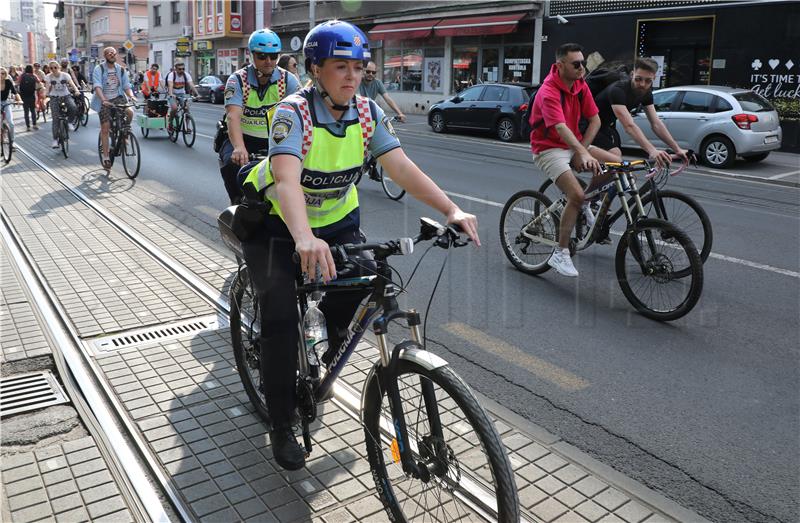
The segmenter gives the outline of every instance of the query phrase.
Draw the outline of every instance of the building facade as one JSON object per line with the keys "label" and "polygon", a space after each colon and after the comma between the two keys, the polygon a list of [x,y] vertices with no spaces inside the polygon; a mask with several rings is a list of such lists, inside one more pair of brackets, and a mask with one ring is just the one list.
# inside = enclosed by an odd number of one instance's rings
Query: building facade
{"label": "building facade", "polygon": [[318,2],[312,7],[309,2],[274,2],[271,17],[271,28],[280,35],[285,52],[295,53],[302,64],[302,43],[310,25],[335,18],[351,21],[367,33],[381,79],[394,100],[408,113],[424,113],[430,105],[475,83],[484,82],[538,82],[541,41],[534,38],[537,24],[542,25],[543,1],[507,1],[463,2],[440,1],[408,1],[362,2],[357,11],[348,10],[350,4],[339,2]]}
{"label": "building facade", "polygon": [[[148,42],[148,16],[146,0],[102,0],[95,2],[93,7],[85,7],[90,49],[88,62],[92,64],[103,60],[102,49],[109,46],[114,47],[118,50],[119,62],[124,62],[128,52],[123,46],[130,34],[130,39],[134,46],[130,52],[133,57],[130,66],[133,71],[145,69],[147,63],[149,47]],[[128,16],[126,19],[124,7],[127,2],[128,8]]]}
{"label": "building facade", "polygon": [[6,28],[22,35],[23,55],[25,63],[41,62],[48,59],[49,55],[53,52],[51,39],[47,34],[44,16],[44,5],[43,0],[12,0],[10,4],[10,21],[2,22]]}
{"label": "building facade", "polygon": [[5,28],[0,29],[0,64],[5,67],[12,65],[22,65],[27,63],[23,54],[23,35]]}
{"label": "building facade", "polygon": [[153,1],[148,3],[149,41],[149,64],[157,63],[162,71],[169,71],[177,60],[185,62],[188,71],[195,77],[195,72],[192,60],[188,57],[178,56],[182,54],[177,45],[179,39],[187,38],[191,40],[193,33],[192,2],[182,1]]}
{"label": "building facade", "polygon": [[83,67],[90,57],[90,48],[89,35],[87,27],[86,9],[82,6],[67,5],[65,8],[65,15],[63,19],[58,19],[56,29],[56,53],[58,58],[68,58],[71,63],[80,65]]}

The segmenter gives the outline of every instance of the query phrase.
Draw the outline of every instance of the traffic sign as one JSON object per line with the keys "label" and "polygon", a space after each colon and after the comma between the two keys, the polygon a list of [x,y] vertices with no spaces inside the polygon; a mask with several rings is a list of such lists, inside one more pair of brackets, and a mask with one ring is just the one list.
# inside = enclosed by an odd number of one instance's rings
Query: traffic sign
{"label": "traffic sign", "polygon": [[48,53],[47,56],[49,60],[54,60],[56,58],[56,54],[54,53]]}
{"label": "traffic sign", "polygon": [[99,56],[99,46],[97,45],[92,45],[90,49],[90,56],[93,58],[98,58]]}
{"label": "traffic sign", "polygon": [[129,51],[131,51],[135,46],[135,45],[131,40],[127,40],[123,43],[123,47]]}

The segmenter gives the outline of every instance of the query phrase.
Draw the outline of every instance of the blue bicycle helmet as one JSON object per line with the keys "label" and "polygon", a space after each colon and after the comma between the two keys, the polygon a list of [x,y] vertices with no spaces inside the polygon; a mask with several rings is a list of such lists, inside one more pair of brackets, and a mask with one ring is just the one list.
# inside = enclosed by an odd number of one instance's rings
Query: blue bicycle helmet
{"label": "blue bicycle helmet", "polygon": [[367,37],[359,28],[347,22],[337,20],[333,20],[317,25],[307,34],[304,44],[304,55],[313,64],[320,65],[324,59],[334,58],[367,61],[371,58]]}
{"label": "blue bicycle helmet", "polygon": [[280,53],[282,50],[281,40],[276,33],[268,29],[261,29],[252,33],[248,41],[248,47],[251,52],[274,53]]}

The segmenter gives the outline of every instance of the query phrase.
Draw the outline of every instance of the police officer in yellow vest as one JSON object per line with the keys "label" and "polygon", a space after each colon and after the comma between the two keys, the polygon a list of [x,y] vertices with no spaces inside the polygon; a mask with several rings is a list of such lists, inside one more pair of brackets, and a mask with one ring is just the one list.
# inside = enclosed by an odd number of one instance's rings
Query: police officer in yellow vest
{"label": "police officer in yellow vest", "polygon": [[268,147],[267,111],[287,95],[296,92],[300,87],[299,82],[294,75],[276,66],[281,49],[281,42],[277,34],[267,28],[253,32],[249,39],[248,46],[253,60],[252,64],[234,73],[228,78],[224,93],[228,137],[219,152],[221,174],[231,202],[237,201],[241,195],[241,188],[237,176],[240,168],[248,162],[249,154]]}
{"label": "police officer in yellow vest", "polygon": [[[381,162],[384,171],[410,194],[443,214],[448,223],[457,223],[479,245],[476,216],[465,213],[426,175],[405,155],[389,120],[374,102],[357,95],[365,65],[370,56],[367,38],[361,30],[346,22],[335,20],[318,25],[308,33],[304,45],[307,70],[312,69],[315,84],[278,104],[272,117],[269,142],[269,157],[245,173],[244,190],[248,197],[258,196],[271,203],[271,210],[256,238],[243,244],[244,255],[253,278],[262,311],[261,375],[273,428],[270,434],[275,459],[280,466],[294,471],[305,464],[305,453],[292,432],[291,420],[295,407],[296,350],[299,342],[298,315],[295,298],[293,253],[298,252],[302,271],[314,275],[318,267],[325,282],[336,278],[336,268],[328,245],[362,242],[358,196],[354,182],[368,151]],[[327,295],[320,306],[327,319],[329,348],[323,360],[328,361],[341,345],[343,334],[362,298],[345,293]]]}

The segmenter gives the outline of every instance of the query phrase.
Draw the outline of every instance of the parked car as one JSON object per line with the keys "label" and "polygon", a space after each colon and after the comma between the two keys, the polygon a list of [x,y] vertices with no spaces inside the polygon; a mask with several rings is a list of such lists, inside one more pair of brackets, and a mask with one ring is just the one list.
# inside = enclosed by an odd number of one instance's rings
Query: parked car
{"label": "parked car", "polygon": [[511,83],[492,83],[477,85],[467,88],[451,98],[431,104],[428,114],[428,123],[434,132],[441,133],[451,128],[479,129],[491,131],[501,140],[507,142],[517,140],[519,136],[520,122],[522,114],[521,106],[527,103],[532,91],[531,84]]}
{"label": "parked car", "polygon": [[[700,160],[711,167],[726,168],[734,164],[737,155],[751,162],[761,161],[767,157],[770,151],[781,148],[782,132],[777,111],[764,97],[750,90],[732,87],[691,85],[661,89],[653,92],[654,106],[658,115],[681,148],[697,151]],[[643,111],[634,114],[634,120],[650,141],[658,147],[667,147],[653,132]],[[617,125],[623,147],[638,148],[638,144],[625,132],[621,125]]]}
{"label": "parked car", "polygon": [[215,104],[222,103],[224,98],[224,88],[227,80],[227,76],[213,75],[203,77],[197,87],[199,95],[197,99],[200,101],[208,101]]}

